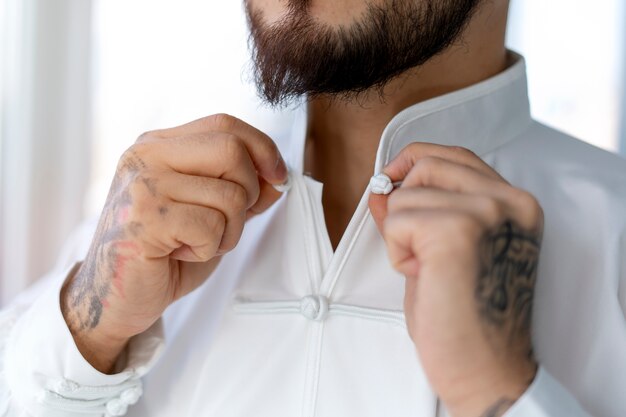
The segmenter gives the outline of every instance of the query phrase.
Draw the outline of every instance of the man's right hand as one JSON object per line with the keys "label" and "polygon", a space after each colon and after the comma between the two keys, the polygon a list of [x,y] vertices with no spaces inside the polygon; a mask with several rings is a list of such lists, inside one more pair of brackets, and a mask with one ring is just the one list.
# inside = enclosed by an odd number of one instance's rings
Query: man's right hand
{"label": "man's right hand", "polygon": [[110,372],[117,358],[130,338],[147,330],[162,314],[169,305],[200,286],[218,265],[221,256],[235,247],[248,218],[269,208],[282,195],[271,186],[284,183],[287,178],[287,168],[275,144],[269,137],[246,123],[227,115],[215,115],[175,128],[144,133],[121,157],[96,233],[87,256],[75,275],[66,283],[61,296],[63,314],[81,353],[94,367],[103,372]]}

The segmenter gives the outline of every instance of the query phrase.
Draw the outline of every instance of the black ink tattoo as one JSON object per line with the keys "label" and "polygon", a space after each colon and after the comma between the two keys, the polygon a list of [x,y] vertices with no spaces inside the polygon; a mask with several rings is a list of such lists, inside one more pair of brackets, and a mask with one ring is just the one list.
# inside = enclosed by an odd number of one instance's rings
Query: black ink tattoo
{"label": "black ink tattoo", "polygon": [[152,196],[155,197],[157,194],[157,189],[156,184],[157,186],[157,182],[154,178],[142,177],[140,178]]}
{"label": "black ink tattoo", "polygon": [[[64,295],[62,299],[62,311],[70,329],[74,333],[93,329],[98,326],[107,303],[106,299],[116,284],[114,280],[121,279],[121,271],[125,257],[129,250],[128,245],[122,245],[127,236],[137,236],[142,230],[142,224],[134,221],[129,222],[125,221],[126,214],[133,201],[128,189],[129,181],[138,180],[138,172],[147,165],[136,153],[131,151],[120,166],[115,176],[91,246],[84,262],[64,289]],[[140,178],[150,193],[155,192],[155,182],[145,178]],[[118,282],[118,290],[122,285]]]}
{"label": "black ink tattoo", "polygon": [[480,316],[485,324],[489,336],[496,334],[505,335],[506,342],[511,346],[527,349],[528,358],[532,358],[532,346],[530,338],[530,332],[534,292],[540,248],[540,237],[523,231],[511,222],[506,222],[492,235],[485,239],[483,246],[483,266],[477,282],[475,295],[479,310]]}
{"label": "black ink tattoo", "polygon": [[499,417],[503,416],[514,403],[514,401],[506,398],[502,398],[494,404],[481,415],[481,417]]}

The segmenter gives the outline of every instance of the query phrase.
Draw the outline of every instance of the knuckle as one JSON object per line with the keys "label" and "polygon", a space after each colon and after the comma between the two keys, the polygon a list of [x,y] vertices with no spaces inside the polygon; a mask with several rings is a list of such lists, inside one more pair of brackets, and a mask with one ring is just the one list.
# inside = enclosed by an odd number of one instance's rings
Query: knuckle
{"label": "knuckle", "polygon": [[222,151],[225,159],[232,162],[239,162],[243,160],[247,151],[246,152],[245,146],[241,143],[240,139],[233,135],[229,134],[225,134],[221,136],[223,149]]}
{"label": "knuckle", "polygon": [[226,205],[232,207],[237,213],[246,209],[248,205],[248,197],[246,192],[244,188],[235,184],[225,186],[222,190],[222,197]]}
{"label": "knuckle", "polygon": [[147,214],[147,212],[156,210],[163,215],[167,212],[167,207],[169,202],[161,193],[158,186],[158,182],[153,176],[142,174],[136,174],[129,178],[124,188],[121,192],[121,196],[122,200],[127,200],[127,204],[129,204],[139,213]]}
{"label": "knuckle", "polygon": [[401,150],[400,154],[405,155],[405,154],[409,154],[418,153],[422,145],[421,143],[417,142],[413,142],[408,145]]}
{"label": "knuckle", "polygon": [[481,209],[488,219],[495,221],[499,221],[504,215],[504,210],[502,206],[498,200],[489,197],[481,198],[480,203]]}
{"label": "knuckle", "polygon": [[476,154],[472,151],[467,148],[460,146],[450,146],[449,149],[452,153],[465,157],[476,157]]}
{"label": "knuckle", "polygon": [[515,204],[523,208],[526,208],[536,204],[536,200],[533,195],[526,191],[521,189],[513,188],[513,197]]}
{"label": "knuckle", "polygon": [[431,156],[427,156],[417,161],[416,166],[417,169],[424,171],[431,171],[436,169],[440,166],[441,162],[442,161],[438,158]]}
{"label": "knuckle", "polygon": [[235,117],[225,113],[218,113],[211,117],[212,124],[219,130],[229,131],[233,129],[237,124],[237,120]]}
{"label": "knuckle", "polygon": [[420,159],[415,163],[413,169],[423,184],[430,184],[433,180],[435,174],[439,168],[441,161],[437,158],[428,156]]}
{"label": "knuckle", "polygon": [[144,182],[143,177],[139,175],[135,175],[128,183],[127,187],[127,191],[133,206],[137,210],[142,211],[148,207],[153,205],[150,193],[147,192]]}
{"label": "knuckle", "polygon": [[149,146],[144,142],[140,142],[132,145],[125,150],[120,157],[119,162],[120,167],[125,168],[129,168],[134,170],[138,170],[143,167],[144,163],[143,160],[149,153]]}
{"label": "knuckle", "polygon": [[530,193],[521,189],[516,191],[515,199],[516,203],[521,210],[525,213],[529,222],[533,224],[538,222],[543,219],[543,210],[537,199]]}
{"label": "knuckle", "polygon": [[216,236],[222,236],[224,232],[226,224],[226,220],[223,214],[215,210],[208,220],[208,226],[210,234]]}
{"label": "knuckle", "polygon": [[135,150],[134,145],[123,151],[123,152],[120,156],[118,162],[118,171],[127,166],[128,161],[132,160],[135,156]]}
{"label": "knuckle", "polygon": [[136,143],[144,143],[159,138],[157,131],[146,131],[138,136],[135,142]]}

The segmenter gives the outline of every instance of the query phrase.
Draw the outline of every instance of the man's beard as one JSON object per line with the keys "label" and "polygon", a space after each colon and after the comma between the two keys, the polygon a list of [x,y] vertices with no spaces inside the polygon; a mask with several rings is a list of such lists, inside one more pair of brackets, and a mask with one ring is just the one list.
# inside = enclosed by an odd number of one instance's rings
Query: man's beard
{"label": "man's beard", "polygon": [[380,5],[369,4],[365,13],[360,19],[345,27],[331,27],[317,21],[308,14],[308,0],[289,0],[289,13],[281,20],[269,26],[263,22],[262,13],[247,9],[250,28],[255,81],[262,97],[273,106],[285,105],[302,96],[314,97],[329,96],[351,99],[368,90],[377,89],[382,95],[383,87],[390,81],[409,70],[423,64],[455,42],[471,18],[481,0],[386,0]]}

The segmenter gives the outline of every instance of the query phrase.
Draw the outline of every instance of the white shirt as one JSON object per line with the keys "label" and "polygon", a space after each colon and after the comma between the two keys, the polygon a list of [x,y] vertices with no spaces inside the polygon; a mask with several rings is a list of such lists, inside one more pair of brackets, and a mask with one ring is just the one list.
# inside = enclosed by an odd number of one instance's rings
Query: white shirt
{"label": "white shirt", "polygon": [[[389,264],[382,239],[367,208],[367,189],[337,249],[333,252],[323,219],[322,185],[302,173],[307,115],[299,109],[292,134],[277,141],[291,168],[292,188],[267,212],[248,222],[238,247],[223,259],[218,269],[202,287],[169,308],[162,319],[146,333],[133,339],[127,351],[126,369],[114,375],[103,375],[91,367],[79,353],[60,313],[59,290],[73,263],[85,255],[93,229],[75,237],[76,249],[54,270],[36,302],[18,301],[0,316],[0,343],[3,347],[0,416],[104,416],[195,417],[199,416],[338,417],[433,417],[447,415],[429,385],[406,329],[402,309],[405,281]],[[536,290],[533,323],[534,346],[541,368],[532,385],[507,413],[506,417],[624,417],[626,411],[626,161],[537,123],[530,118],[524,60],[516,56],[514,65],[495,77],[465,89],[412,106],[394,117],[383,133],[372,174],[376,173],[408,144],[415,141],[464,146],[479,155],[514,186],[528,190],[539,199],[545,213],[545,231]]]}

